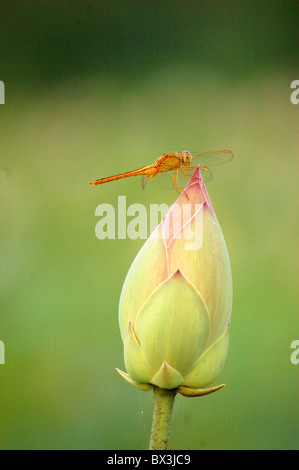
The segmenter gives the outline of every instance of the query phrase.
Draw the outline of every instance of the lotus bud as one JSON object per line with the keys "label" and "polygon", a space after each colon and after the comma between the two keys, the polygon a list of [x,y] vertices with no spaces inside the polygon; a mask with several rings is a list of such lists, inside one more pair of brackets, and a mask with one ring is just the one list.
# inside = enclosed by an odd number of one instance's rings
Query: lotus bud
{"label": "lotus bud", "polygon": [[198,167],[183,192],[162,221],[146,242],[136,257],[128,273],[122,290],[119,309],[119,323],[124,346],[124,356],[127,373],[117,370],[128,382],[143,390],[149,390],[154,386],[166,389],[174,389],[186,396],[196,396],[212,392],[221,387],[203,390],[215,381],[223,367],[227,355],[229,338],[229,327],[232,304],[232,282],[230,264],[226,246],[221,229]]}

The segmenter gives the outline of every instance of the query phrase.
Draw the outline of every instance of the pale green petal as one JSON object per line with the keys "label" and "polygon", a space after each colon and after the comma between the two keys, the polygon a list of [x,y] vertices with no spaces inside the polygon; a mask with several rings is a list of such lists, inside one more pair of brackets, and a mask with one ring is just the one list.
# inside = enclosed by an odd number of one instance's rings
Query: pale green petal
{"label": "pale green petal", "polygon": [[152,378],[151,383],[159,387],[159,388],[168,389],[172,389],[176,388],[183,383],[184,380],[182,376],[177,370],[173,368],[166,362],[164,362],[161,366],[159,370],[156,375]]}
{"label": "pale green petal", "polygon": [[192,220],[189,229],[189,233],[198,233],[198,237],[202,238],[202,246],[198,249],[188,249],[188,244],[190,247],[190,240],[186,239],[182,231],[180,239],[173,239],[167,248],[169,257],[169,273],[171,274],[180,269],[201,294],[207,306],[210,313],[212,327],[210,340],[211,344],[216,340],[229,322],[232,308],[232,281],[230,264],[227,249],[219,223],[214,213],[205,202],[203,208],[198,210]]}
{"label": "pale green petal", "polygon": [[226,386],[223,384],[221,385],[206,389],[198,389],[182,386],[180,386],[177,390],[177,392],[186,397],[198,397],[207,395],[215,392],[221,389]]}
{"label": "pale green petal", "polygon": [[167,267],[167,255],[164,241],[160,237],[155,238],[156,231],[146,242],[136,257],[128,273],[124,283],[121,295],[119,309],[119,321],[122,338],[124,339],[129,322],[134,321],[137,314],[146,300],[159,284],[165,280],[168,276]]}
{"label": "pale green petal", "polygon": [[129,375],[117,368],[116,367],[116,371],[130,384],[143,391],[149,391],[152,389],[152,385],[148,384],[144,384],[138,383],[132,380],[129,376]]}
{"label": "pale green petal", "polygon": [[134,326],[137,337],[143,352],[151,366],[157,371],[165,361],[183,375],[188,371],[193,363],[207,347],[210,335],[210,319],[206,304],[198,292],[178,270],[173,276],[160,285],[144,305],[138,315]]}
{"label": "pale green petal", "polygon": [[184,386],[195,388],[202,388],[206,387],[214,382],[220,373],[222,369],[227,356],[229,341],[229,329],[228,326],[223,335],[212,345],[208,348],[196,362],[189,373],[184,378]]}
{"label": "pale green petal", "polygon": [[137,339],[134,332],[133,328],[131,324],[129,324],[127,334],[125,338],[124,345],[124,358],[127,371],[129,375],[135,382],[142,383],[149,383],[151,379],[155,373],[155,371],[150,365],[145,357]]}

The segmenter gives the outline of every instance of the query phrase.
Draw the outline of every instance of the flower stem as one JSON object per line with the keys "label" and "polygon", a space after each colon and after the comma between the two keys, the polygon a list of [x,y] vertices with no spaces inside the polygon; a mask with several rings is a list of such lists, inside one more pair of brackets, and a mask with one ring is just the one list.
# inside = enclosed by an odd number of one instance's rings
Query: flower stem
{"label": "flower stem", "polygon": [[173,407],[174,401],[176,394],[176,390],[170,390],[162,389],[158,387],[154,386],[153,388],[154,394],[154,406],[153,417],[150,441],[149,450],[166,450],[168,447],[168,443],[170,428]]}

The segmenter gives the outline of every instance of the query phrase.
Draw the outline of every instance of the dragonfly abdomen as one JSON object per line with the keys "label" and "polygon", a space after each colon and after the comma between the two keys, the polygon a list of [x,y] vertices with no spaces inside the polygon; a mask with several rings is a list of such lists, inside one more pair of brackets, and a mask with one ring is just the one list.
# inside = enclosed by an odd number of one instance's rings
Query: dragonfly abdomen
{"label": "dragonfly abdomen", "polygon": [[94,185],[98,185],[128,177],[132,176],[145,175],[150,175],[154,173],[155,172],[155,168],[151,165],[146,167],[145,167],[132,171],[112,176],[99,179],[94,181],[89,184]]}

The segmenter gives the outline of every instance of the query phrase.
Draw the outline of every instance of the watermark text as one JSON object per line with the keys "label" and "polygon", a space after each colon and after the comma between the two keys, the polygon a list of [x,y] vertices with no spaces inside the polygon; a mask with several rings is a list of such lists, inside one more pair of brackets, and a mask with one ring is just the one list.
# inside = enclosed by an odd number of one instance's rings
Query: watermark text
{"label": "watermark text", "polygon": [[5,104],[5,87],[4,82],[0,80],[0,104]]}
{"label": "watermark text", "polygon": [[3,342],[4,341],[0,341],[0,365],[6,364],[5,363],[5,346]]}
{"label": "watermark text", "polygon": [[297,105],[299,102],[299,80],[293,80],[291,84],[291,89],[295,89],[296,90],[292,92],[290,98],[292,104]]}
{"label": "watermark text", "polygon": [[[95,232],[96,236],[99,240],[110,239],[147,239],[151,233],[151,238],[162,238],[169,242],[174,239],[183,239],[185,250],[197,250],[202,247],[203,239],[203,204],[197,204],[193,205],[189,203],[179,204],[175,204],[169,208],[167,204],[150,204],[149,215],[147,209],[144,205],[135,203],[127,207],[126,196],[118,196],[118,200],[117,213],[114,207],[110,204],[103,203],[97,206],[94,214],[101,219],[96,223]],[[162,222],[157,230],[160,219]]]}
{"label": "watermark text", "polygon": [[291,349],[294,349],[290,357],[291,363],[295,365],[299,364],[299,340],[295,340],[290,344]]}

